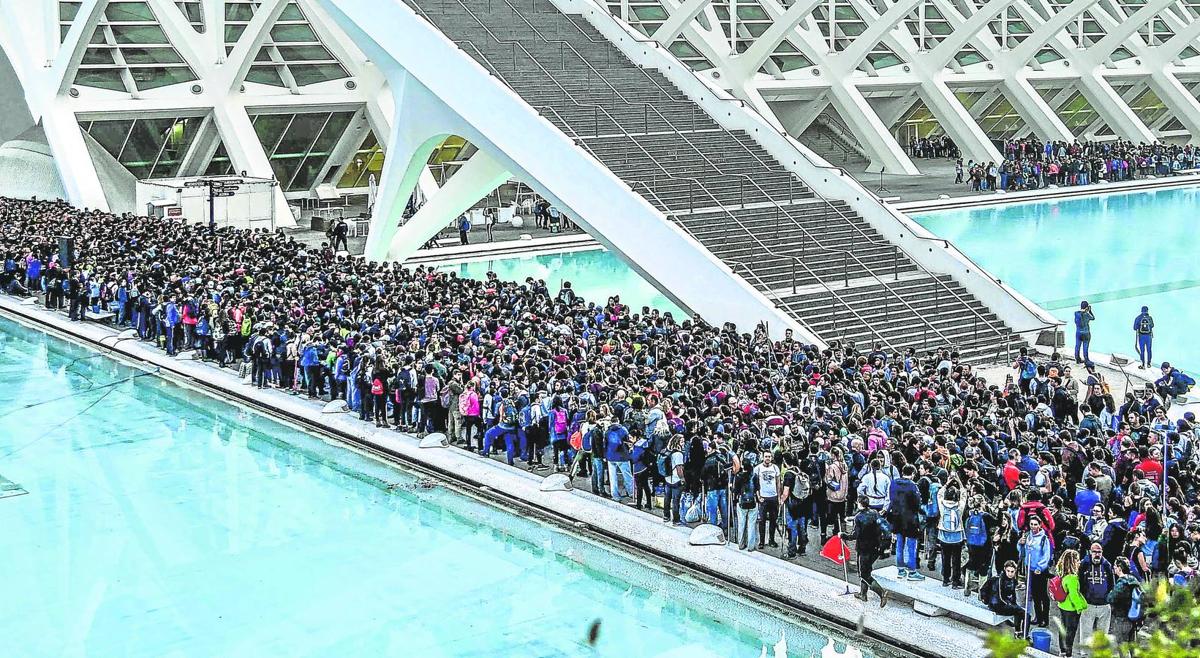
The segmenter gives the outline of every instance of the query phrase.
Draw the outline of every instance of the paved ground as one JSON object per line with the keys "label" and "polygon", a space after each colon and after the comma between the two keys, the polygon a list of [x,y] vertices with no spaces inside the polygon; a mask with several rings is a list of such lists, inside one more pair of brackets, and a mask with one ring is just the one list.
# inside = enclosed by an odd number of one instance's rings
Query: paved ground
{"label": "paved ground", "polygon": [[941,158],[933,159],[923,159],[917,158],[913,161],[923,174],[916,176],[912,176],[884,173],[882,177],[883,190],[880,190],[881,178],[880,173],[870,173],[859,171],[850,171],[851,175],[870,191],[886,199],[898,202],[935,199],[944,194],[951,197],[974,196],[982,194],[972,190],[968,184],[954,184],[954,160]]}
{"label": "paved ground", "polygon": [[[506,241],[517,240],[527,234],[534,238],[549,237],[555,235],[583,233],[578,229],[573,227],[554,234],[548,229],[534,227],[532,217],[526,217],[522,227],[514,228],[508,224],[498,224],[493,228],[491,241]],[[303,243],[315,246],[328,241],[323,231],[315,231],[310,229],[309,213],[305,212],[303,221],[298,222],[298,228],[292,230],[294,237]],[[458,232],[450,227],[440,232],[435,238],[441,246],[460,245]],[[350,254],[360,255],[364,252],[366,237],[350,237],[348,241]],[[468,236],[471,243],[489,242],[486,231],[481,227],[475,227]]]}

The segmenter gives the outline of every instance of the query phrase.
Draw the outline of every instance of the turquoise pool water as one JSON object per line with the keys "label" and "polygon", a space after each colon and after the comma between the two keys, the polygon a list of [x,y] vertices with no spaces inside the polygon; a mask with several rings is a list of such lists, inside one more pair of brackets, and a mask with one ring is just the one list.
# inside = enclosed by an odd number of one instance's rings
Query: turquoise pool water
{"label": "turquoise pool water", "polygon": [[[0,447],[0,474],[28,493],[0,497],[0,528],[4,528],[4,555],[0,562],[0,635],[3,655],[24,658],[58,657],[467,656],[753,657],[785,636],[791,656],[808,657],[826,645],[828,636],[726,596],[712,588],[441,487],[421,489],[412,475],[285,425],[0,318]],[[584,641],[594,619],[602,623],[595,648]]]}
{"label": "turquoise pool water", "polygon": [[687,316],[674,303],[611,252],[601,249],[565,253],[506,258],[451,264],[439,268],[454,271],[465,277],[482,278],[491,270],[502,279],[522,280],[527,277],[545,280],[552,294],[556,294],[563,281],[570,281],[576,292],[587,300],[602,304],[612,295],[620,295],[621,301],[636,311],[646,306],[672,312],[677,320]]}
{"label": "turquoise pool water", "polygon": [[[1148,305],[1155,322],[1154,361],[1169,360],[1192,371],[1200,371],[1200,343],[1190,338],[1190,328],[1200,325],[1200,245],[1195,236],[1200,189],[1194,187],[1126,194],[1113,194],[1048,202],[1011,204],[915,215],[914,219],[936,235],[950,240],[987,270],[1070,324],[1081,300],[1088,300],[1095,308],[1092,347],[1099,351],[1136,355],[1132,324],[1142,305]],[[1068,350],[1073,350],[1073,324],[1068,325]]]}

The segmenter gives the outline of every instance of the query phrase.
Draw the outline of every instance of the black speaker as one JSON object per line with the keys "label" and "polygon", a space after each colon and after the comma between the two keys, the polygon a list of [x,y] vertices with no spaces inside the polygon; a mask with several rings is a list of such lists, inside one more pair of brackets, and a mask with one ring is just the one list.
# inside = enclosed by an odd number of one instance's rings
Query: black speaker
{"label": "black speaker", "polygon": [[59,266],[65,268],[69,268],[73,266],[74,237],[58,236],[59,252]]}

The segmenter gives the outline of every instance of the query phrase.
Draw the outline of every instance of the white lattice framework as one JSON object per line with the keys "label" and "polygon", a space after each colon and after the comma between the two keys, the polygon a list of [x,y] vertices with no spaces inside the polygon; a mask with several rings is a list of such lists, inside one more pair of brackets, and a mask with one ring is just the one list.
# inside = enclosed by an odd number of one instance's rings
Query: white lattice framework
{"label": "white lattice framework", "polygon": [[779,128],[799,136],[822,115],[841,117],[833,126],[851,132],[875,169],[914,174],[919,172],[900,142],[906,135],[950,134],[969,159],[998,160],[995,140],[1032,134],[1049,139],[1128,139],[1137,142],[1200,137],[1200,42],[1200,0],[795,0],[787,5],[781,0],[607,0],[608,10],[692,66],[701,76],[750,103]]}
{"label": "white lattice framework", "polygon": [[[188,140],[186,152],[171,167],[180,176],[205,174],[216,157],[230,170],[257,177],[274,178],[270,147],[262,145],[251,118],[257,115],[336,113],[348,126],[336,133],[336,142],[323,144],[326,165],[314,180],[286,193],[282,185],[276,193],[277,218],[291,218],[288,199],[312,195],[320,180],[338,179],[352,162],[369,129],[386,149],[392,126],[394,105],[385,79],[315,0],[85,0],[74,2],[29,0],[0,3],[0,42],[15,69],[34,120],[41,124],[69,199],[79,205],[107,209],[108,204],[82,128],[91,122],[169,117],[193,117],[199,122],[198,132]],[[153,12],[153,21],[143,20],[146,6]]]}

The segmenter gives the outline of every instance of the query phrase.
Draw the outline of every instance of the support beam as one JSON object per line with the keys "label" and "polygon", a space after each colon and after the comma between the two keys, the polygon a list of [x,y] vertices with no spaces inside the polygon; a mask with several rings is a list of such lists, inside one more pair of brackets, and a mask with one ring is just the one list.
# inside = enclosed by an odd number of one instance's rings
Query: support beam
{"label": "support beam", "polygon": [[661,24],[651,37],[664,47],[668,47],[678,39],[685,27],[709,6],[713,0],[688,0],[671,11],[666,21]]}
{"label": "support beam", "polygon": [[1116,134],[1123,138],[1136,142],[1153,143],[1155,139],[1153,134],[1113,88],[1103,77],[1093,73],[1081,76],[1079,80],[1079,90],[1087,99],[1093,108]]}
{"label": "support beam", "polygon": [[401,262],[410,256],[454,219],[472,207],[476,202],[492,193],[499,186],[506,182],[511,176],[503,165],[484,151],[477,151],[415,214],[399,227],[392,238],[385,259]]}
{"label": "support beam", "polygon": [[287,0],[264,0],[255,13],[233,49],[226,58],[223,81],[227,91],[232,92],[237,90],[244,80],[264,40],[287,5]]}
{"label": "support beam", "polygon": [[182,177],[199,176],[203,174],[221,142],[220,135],[212,116],[208,114],[203,120],[197,131],[196,136],[193,140],[182,161],[177,176]]}
{"label": "support beam", "polygon": [[779,119],[785,130],[788,134],[797,137],[803,133],[830,104],[825,92],[812,101],[806,101],[796,100],[782,101],[771,104],[772,111]]}
{"label": "support beam", "polygon": [[1148,81],[1150,87],[1169,110],[1168,116],[1173,116],[1178,119],[1190,134],[1192,140],[1200,139],[1200,103],[1178,79],[1170,73],[1160,69],[1151,71]]}
{"label": "support beam", "polygon": [[[49,99],[66,93],[71,85],[92,36],[107,7],[109,0],[84,0],[60,48],[59,53],[54,62],[52,74],[45,79],[48,86],[43,92],[48,106],[54,104]],[[50,106],[45,110],[50,112]]]}
{"label": "support beam", "polygon": [[1075,137],[1058,116],[1055,110],[1048,105],[1025,78],[1014,74],[1006,77],[1001,84],[1003,93],[1013,107],[1040,138],[1047,140],[1073,142]]}
{"label": "support beam", "polygon": [[1161,12],[1177,2],[1179,0],[1150,0],[1144,6],[1114,26],[1106,27],[1107,34],[1096,43],[1078,53],[1080,59],[1094,66],[1102,65],[1117,48],[1121,47],[1133,34]]}
{"label": "support beam", "polygon": [[867,170],[873,172],[883,171],[894,174],[917,175],[921,173],[890,132],[890,127],[883,124],[859,90],[846,79],[835,82],[829,89],[830,100],[839,114],[847,123],[866,134],[858,134],[859,141],[871,156],[871,162]]}
{"label": "support beam", "polygon": [[[231,97],[213,108],[212,117],[216,125],[235,172],[245,172],[248,176],[273,179],[274,173],[267,155],[260,142],[244,106],[238,103]],[[294,226],[295,220],[281,186],[276,186],[274,195],[275,215],[278,224],[285,226]]]}
{"label": "support beam", "polygon": [[999,162],[1004,158],[980,126],[958,100],[946,84],[939,78],[923,83],[920,87],[920,95],[926,106],[937,119],[942,129],[951,136],[965,158],[981,161]]}
{"label": "support beam", "polygon": [[774,21],[763,34],[759,36],[745,52],[729,59],[728,70],[740,81],[745,81],[752,77],[783,40],[820,4],[821,0],[797,0],[781,15],[774,17]]}
{"label": "support beam", "polygon": [[109,206],[97,172],[93,164],[79,124],[70,106],[66,104],[51,104],[46,107],[41,117],[42,127],[69,201],[76,206],[109,211]]}
{"label": "support beam", "polygon": [[957,9],[948,2],[934,2],[941,13],[952,26],[954,30],[951,34],[945,36],[936,46],[920,58],[928,61],[930,69],[940,69],[950,62],[965,45],[974,42],[978,50],[990,60],[994,60],[996,51],[990,38],[981,44],[980,35],[990,34],[987,26],[994,18],[1013,4],[1016,0],[991,0],[964,19]]}
{"label": "support beam", "polygon": [[864,2],[853,3],[868,27],[859,35],[842,51],[832,56],[842,62],[842,70],[848,72],[856,69],[869,52],[907,15],[920,4],[923,0],[897,0],[882,15],[875,15],[874,8]]}

